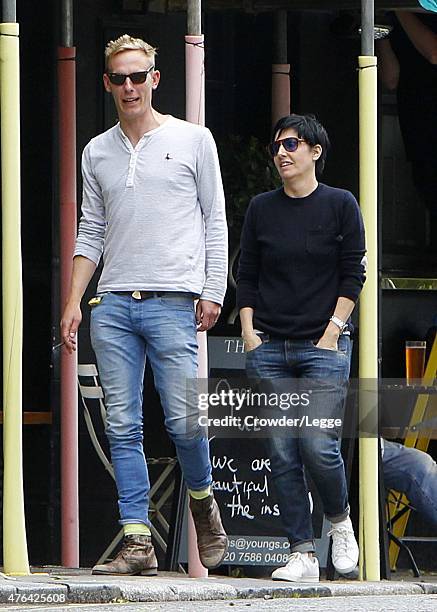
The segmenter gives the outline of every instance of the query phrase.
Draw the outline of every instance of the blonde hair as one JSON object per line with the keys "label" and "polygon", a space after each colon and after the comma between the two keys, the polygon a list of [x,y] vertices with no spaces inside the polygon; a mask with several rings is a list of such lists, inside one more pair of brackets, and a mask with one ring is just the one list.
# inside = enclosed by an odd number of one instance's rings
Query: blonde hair
{"label": "blonde hair", "polygon": [[143,50],[146,56],[154,64],[157,49],[153,47],[141,39],[132,37],[129,35],[125,34],[114,40],[107,43],[105,50],[105,69],[109,67],[110,59],[115,55],[126,50]]}

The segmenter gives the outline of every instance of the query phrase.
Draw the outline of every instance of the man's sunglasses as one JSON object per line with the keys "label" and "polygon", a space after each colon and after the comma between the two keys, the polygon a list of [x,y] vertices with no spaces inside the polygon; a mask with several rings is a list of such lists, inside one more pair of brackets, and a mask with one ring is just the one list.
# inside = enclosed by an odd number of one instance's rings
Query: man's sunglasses
{"label": "man's sunglasses", "polygon": [[298,147],[300,142],[305,142],[305,140],[300,138],[294,137],[286,137],[288,138],[281,139],[274,141],[268,145],[268,150],[271,156],[273,157],[277,156],[280,148],[281,144],[287,152],[295,152]]}
{"label": "man's sunglasses", "polygon": [[111,83],[118,86],[123,85],[127,77],[134,84],[141,84],[145,82],[150,71],[154,69],[154,66],[151,66],[148,70],[139,72],[135,72],[127,75],[123,74],[115,73],[106,73]]}

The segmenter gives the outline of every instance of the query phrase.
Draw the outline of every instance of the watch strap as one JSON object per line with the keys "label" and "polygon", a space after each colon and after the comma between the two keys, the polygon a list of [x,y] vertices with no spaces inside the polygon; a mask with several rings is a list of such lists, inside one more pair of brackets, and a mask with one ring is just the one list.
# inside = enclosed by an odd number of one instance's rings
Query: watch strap
{"label": "watch strap", "polygon": [[347,323],[335,315],[333,315],[330,317],[330,321],[331,321],[340,329],[340,333],[342,333],[347,326]]}

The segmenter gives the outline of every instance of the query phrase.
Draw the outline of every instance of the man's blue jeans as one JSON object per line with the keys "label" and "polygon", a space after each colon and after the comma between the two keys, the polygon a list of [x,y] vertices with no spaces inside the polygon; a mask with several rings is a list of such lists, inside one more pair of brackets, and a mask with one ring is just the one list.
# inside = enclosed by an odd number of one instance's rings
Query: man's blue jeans
{"label": "man's blue jeans", "polygon": [[113,293],[105,293],[99,305],[93,307],[91,315],[91,341],[95,352],[107,410],[106,433],[109,441],[119,500],[120,524],[141,523],[150,525],[148,514],[150,485],[143,447],[143,382],[146,359],[150,361],[156,388],[160,396],[165,418],[165,426],[175,445],[177,454],[187,486],[193,490],[203,490],[211,484],[211,468],[208,443],[193,415],[197,413],[197,406],[187,401],[187,379],[197,378],[197,352],[196,325],[193,299],[191,295],[164,296],[138,300],[129,295]]}
{"label": "man's blue jeans", "polygon": [[[271,464],[272,477],[277,495],[282,521],[293,552],[313,552],[315,548],[307,485],[305,477],[306,469],[317,487],[327,518],[333,522],[339,522],[348,516],[349,510],[346,479],[339,441],[342,428],[320,429],[304,427],[275,436],[274,432],[266,441]],[[308,406],[301,405],[293,409],[293,416],[300,418],[307,416],[309,420],[314,418],[343,419],[345,398],[350,368],[351,345],[349,336],[341,335],[338,342],[338,351],[318,348],[312,340],[286,340],[262,334],[263,344],[246,354],[246,368],[248,377],[258,379],[261,385],[279,393],[284,391],[288,380],[289,387],[310,390],[310,401]]]}
{"label": "man's blue jeans", "polygon": [[391,441],[383,440],[383,450],[382,459],[385,488],[405,493],[411,505],[429,521],[432,525],[437,526],[437,465],[430,455],[418,449],[405,446]]}

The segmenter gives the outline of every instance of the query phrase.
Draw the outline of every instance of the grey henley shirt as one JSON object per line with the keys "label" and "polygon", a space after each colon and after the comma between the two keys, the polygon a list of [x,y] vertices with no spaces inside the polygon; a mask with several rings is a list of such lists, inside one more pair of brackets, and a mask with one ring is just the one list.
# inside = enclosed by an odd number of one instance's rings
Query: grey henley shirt
{"label": "grey henley shirt", "polygon": [[97,265],[103,253],[103,269],[98,286],[98,292],[142,290],[191,292],[209,300],[222,304],[226,288],[227,270],[227,232],[224,197],[216,146],[209,130],[170,116],[163,124],[145,134],[134,148],[118,124],[90,141],[84,150],[82,158],[83,191],[82,210],[75,253],[91,260]]}

